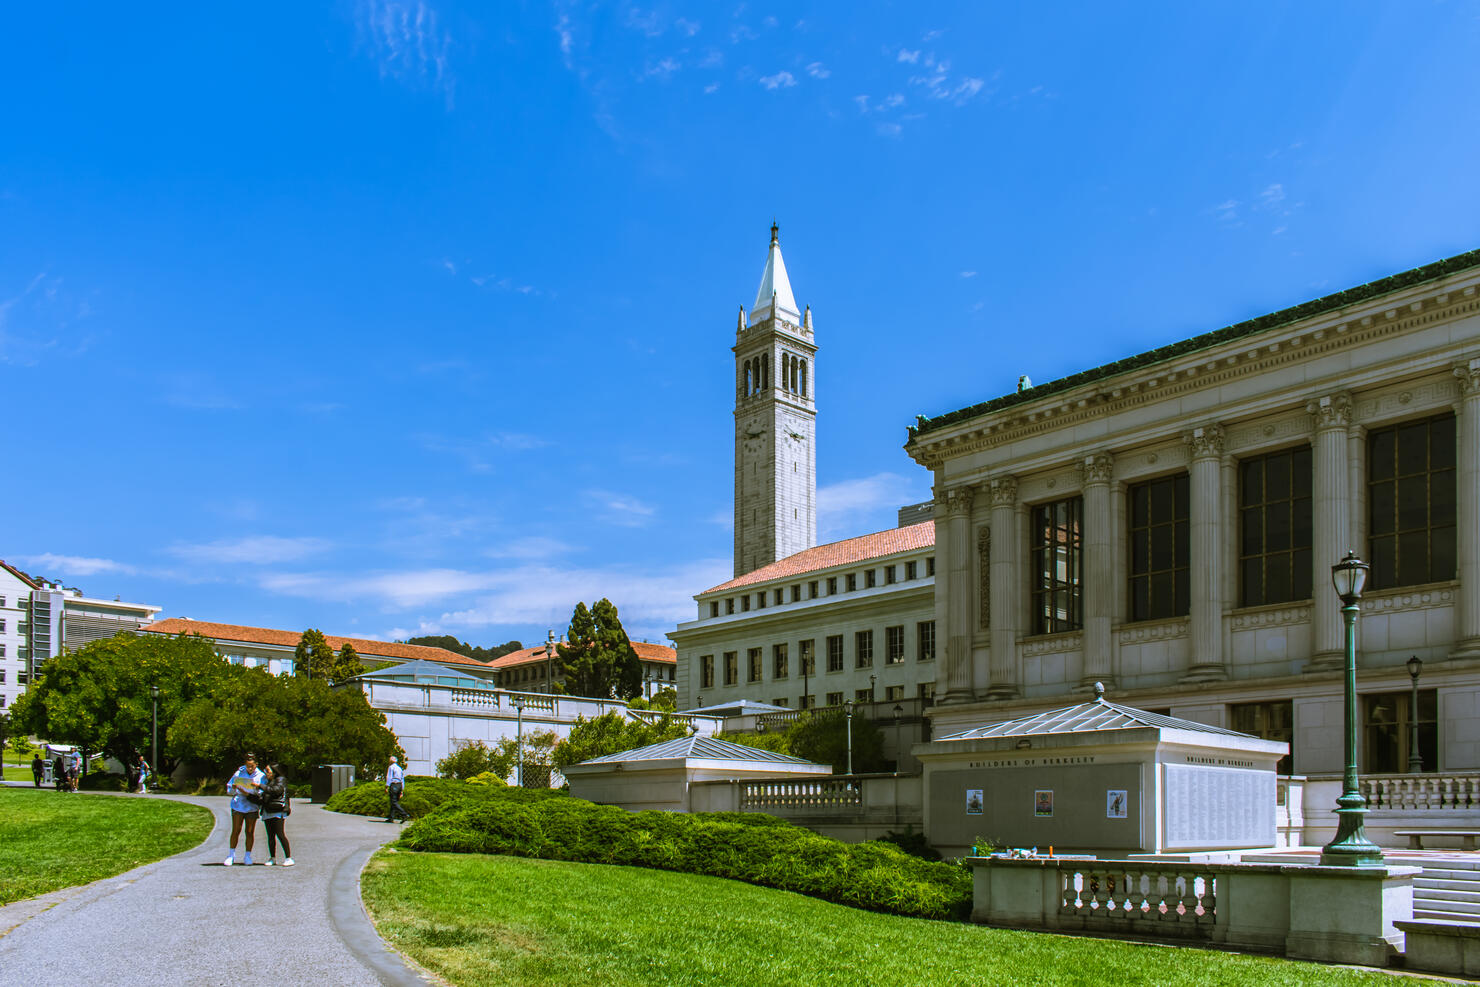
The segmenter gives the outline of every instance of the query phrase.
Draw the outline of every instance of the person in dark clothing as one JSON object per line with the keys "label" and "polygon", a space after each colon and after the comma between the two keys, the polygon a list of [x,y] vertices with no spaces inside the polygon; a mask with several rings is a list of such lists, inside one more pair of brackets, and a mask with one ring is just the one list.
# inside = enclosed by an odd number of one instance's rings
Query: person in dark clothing
{"label": "person in dark clothing", "polygon": [[53,761],[53,778],[57,791],[65,791],[69,790],[67,775],[67,766],[65,758],[59,753]]}
{"label": "person in dark clothing", "polygon": [[285,821],[291,810],[290,800],[286,789],[287,781],[280,764],[264,764],[264,781],[258,793],[261,818],[267,833],[269,856],[266,866],[275,866],[276,844],[281,843],[284,856],[283,866],[294,866],[290,845],[285,833]]}
{"label": "person in dark clothing", "polygon": [[39,789],[44,773],[44,763],[38,754],[33,756],[33,760],[31,766],[35,787]]}

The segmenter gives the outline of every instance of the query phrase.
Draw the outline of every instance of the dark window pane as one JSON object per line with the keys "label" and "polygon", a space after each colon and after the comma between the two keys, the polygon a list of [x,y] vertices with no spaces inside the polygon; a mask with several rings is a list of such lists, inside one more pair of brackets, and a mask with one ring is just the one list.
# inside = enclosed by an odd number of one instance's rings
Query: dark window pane
{"label": "dark window pane", "polygon": [[1395,531],[1395,507],[1394,502],[1395,486],[1391,481],[1372,485],[1369,489],[1370,519],[1370,533],[1374,535],[1384,535]]}
{"label": "dark window pane", "polygon": [[1151,484],[1151,510],[1156,521],[1163,521],[1170,520],[1172,516],[1173,500],[1173,485],[1167,481]]}
{"label": "dark window pane", "polygon": [[1270,602],[1283,601],[1292,599],[1291,591],[1290,568],[1287,556],[1281,555],[1268,556],[1268,563],[1265,570],[1266,588],[1266,599]]}
{"label": "dark window pane", "polygon": [[1267,499],[1289,499],[1291,491],[1291,460],[1288,454],[1278,454],[1266,458],[1265,495]]}
{"label": "dark window pane", "polygon": [[1430,424],[1430,468],[1438,470],[1455,465],[1456,445],[1455,419],[1452,415],[1433,420]]}
{"label": "dark window pane", "polygon": [[1378,537],[1372,537],[1369,541],[1372,568],[1371,573],[1371,581],[1374,587],[1390,587],[1398,584],[1396,566],[1396,552],[1395,537],[1390,534]]}
{"label": "dark window pane", "polygon": [[1397,468],[1399,477],[1423,472],[1428,468],[1428,423],[1423,422],[1397,429]]}
{"label": "dark window pane", "polygon": [[1173,597],[1174,584],[1171,571],[1155,573],[1151,578],[1151,588],[1153,612],[1151,616],[1159,618],[1171,616],[1173,612],[1174,596]]}
{"label": "dark window pane", "polygon": [[1444,471],[1431,474],[1429,487],[1430,505],[1429,523],[1433,525],[1451,524],[1455,519],[1455,472],[1447,468]]}
{"label": "dark window pane", "polygon": [[1191,571],[1187,568],[1180,568],[1175,571],[1176,590],[1174,615],[1183,615],[1189,613],[1190,599],[1189,580]]}
{"label": "dark window pane", "polygon": [[1292,529],[1290,504],[1286,502],[1277,502],[1267,505],[1265,517],[1266,523],[1265,551],[1284,551],[1292,547],[1291,537]]}
{"label": "dark window pane", "polygon": [[1175,493],[1176,507],[1174,517],[1178,520],[1183,520],[1189,518],[1189,489],[1188,485],[1189,479],[1186,474],[1181,474],[1173,479]]}
{"label": "dark window pane", "polygon": [[1298,496],[1307,497],[1311,496],[1312,482],[1311,450],[1308,446],[1297,449],[1293,455],[1292,478],[1292,486]]}
{"label": "dark window pane", "polygon": [[1240,463],[1240,490],[1241,504],[1246,506],[1263,502],[1263,460]]}
{"label": "dark window pane", "polygon": [[1430,581],[1427,553],[1428,535],[1426,529],[1415,532],[1400,533],[1398,537],[1398,585],[1409,585]]}
{"label": "dark window pane", "polygon": [[1260,553],[1263,548],[1263,511],[1261,507],[1252,507],[1241,510],[1241,555],[1252,555]]}
{"label": "dark window pane", "polygon": [[1186,523],[1178,526],[1175,532],[1175,566],[1179,569],[1186,569],[1190,564],[1190,539]]}
{"label": "dark window pane", "polygon": [[1262,557],[1257,557],[1243,559],[1240,565],[1241,571],[1241,592],[1243,605],[1248,606],[1260,605],[1265,602],[1262,589]]}
{"label": "dark window pane", "polygon": [[1426,473],[1415,476],[1401,478],[1398,482],[1398,528],[1400,532],[1426,526],[1427,521],[1428,479]]}
{"label": "dark window pane", "polygon": [[1164,525],[1151,529],[1151,566],[1153,571],[1168,569],[1172,566],[1173,557],[1172,552],[1172,530],[1169,526]]}
{"label": "dark window pane", "polygon": [[1311,584],[1313,575],[1312,564],[1312,551],[1306,547],[1294,552],[1292,556],[1292,592],[1291,599],[1310,599],[1312,594]]}
{"label": "dark window pane", "polygon": [[1455,528],[1446,526],[1433,528],[1430,535],[1431,569],[1428,579],[1437,581],[1456,578],[1457,573]]}
{"label": "dark window pane", "polygon": [[1369,476],[1372,481],[1388,480],[1393,477],[1395,434],[1390,430],[1372,434],[1369,449]]}
{"label": "dark window pane", "polygon": [[1150,499],[1147,485],[1141,485],[1133,488],[1131,493],[1132,509],[1131,514],[1133,527],[1145,527],[1147,523]]}
{"label": "dark window pane", "polygon": [[1313,525],[1312,512],[1312,500],[1306,498],[1294,502],[1293,507],[1292,530],[1292,544],[1298,547],[1310,546],[1312,542]]}

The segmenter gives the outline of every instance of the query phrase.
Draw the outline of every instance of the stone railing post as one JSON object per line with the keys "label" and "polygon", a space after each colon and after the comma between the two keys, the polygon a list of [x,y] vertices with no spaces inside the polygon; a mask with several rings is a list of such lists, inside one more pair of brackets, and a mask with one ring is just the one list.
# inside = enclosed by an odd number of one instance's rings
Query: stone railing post
{"label": "stone railing post", "polygon": [[1228,673],[1223,654],[1223,612],[1221,475],[1225,433],[1220,425],[1210,424],[1191,429],[1182,436],[1193,454],[1189,474],[1190,516],[1190,591],[1189,622],[1191,651],[1188,669],[1182,682],[1205,682],[1227,679]]}
{"label": "stone railing post", "polygon": [[1459,585],[1456,597],[1457,605],[1455,643],[1451,658],[1480,658],[1480,356],[1453,368],[1460,385],[1460,400],[1457,418],[1457,460],[1456,483],[1457,505],[1456,530]]}
{"label": "stone railing post", "polygon": [[1344,665],[1344,626],[1339,611],[1339,600],[1329,588],[1331,567],[1348,552],[1359,548],[1346,543],[1350,537],[1349,502],[1348,429],[1352,422],[1352,403],[1349,394],[1339,393],[1309,401],[1307,411],[1312,417],[1314,433],[1313,443],[1312,624],[1311,629],[1312,651],[1306,670],[1336,670]]}
{"label": "stone railing post", "polygon": [[1088,688],[1098,681],[1114,689],[1114,671],[1112,633],[1115,593],[1112,546],[1111,491],[1112,457],[1105,452],[1087,456],[1083,464],[1084,527],[1083,534],[1084,566],[1084,626],[1080,683],[1082,688]]}
{"label": "stone railing post", "polygon": [[1022,578],[1018,558],[1019,552],[1016,525],[1018,494],[1018,483],[1014,476],[1002,476],[989,483],[992,554],[990,562],[990,604],[991,612],[989,678],[986,695],[990,699],[1011,699],[1019,695],[1017,667],[1018,625],[1019,616],[1018,595]]}

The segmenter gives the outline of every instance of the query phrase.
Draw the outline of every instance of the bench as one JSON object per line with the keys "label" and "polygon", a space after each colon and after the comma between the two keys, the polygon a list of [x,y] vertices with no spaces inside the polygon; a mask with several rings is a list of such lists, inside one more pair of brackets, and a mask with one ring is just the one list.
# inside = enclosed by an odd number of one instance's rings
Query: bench
{"label": "bench", "polygon": [[1474,978],[1480,975],[1480,924],[1439,920],[1399,920],[1392,923],[1405,934],[1405,968]]}
{"label": "bench", "polygon": [[1409,837],[1409,850],[1424,850],[1422,843],[1423,837],[1452,837],[1461,839],[1463,849],[1468,851],[1477,850],[1476,840],[1480,835],[1480,831],[1474,830],[1447,830],[1427,829],[1423,830],[1404,830],[1394,831],[1394,835]]}

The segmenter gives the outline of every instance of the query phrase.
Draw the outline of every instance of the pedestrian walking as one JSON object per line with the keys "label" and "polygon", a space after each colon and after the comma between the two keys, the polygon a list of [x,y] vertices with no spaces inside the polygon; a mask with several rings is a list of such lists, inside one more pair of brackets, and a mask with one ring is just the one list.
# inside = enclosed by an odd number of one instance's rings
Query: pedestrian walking
{"label": "pedestrian walking", "polygon": [[80,777],[81,755],[75,752],[71,757],[67,759],[66,772],[68,789],[73,793],[77,793]]}
{"label": "pedestrian walking", "polygon": [[234,864],[237,845],[243,829],[245,829],[245,846],[244,865],[251,866],[256,824],[259,816],[259,807],[248,797],[248,793],[255,794],[260,789],[265,777],[262,771],[258,769],[254,753],[246,753],[244,763],[228,781],[227,786],[232,795],[231,803],[232,827],[230,838],[230,852],[223,865],[230,867]]}
{"label": "pedestrian walking", "polygon": [[398,819],[405,820],[410,820],[409,814],[400,804],[400,799],[404,786],[404,771],[399,765],[396,757],[391,757],[386,776],[386,784],[389,806],[387,823],[393,822]]}
{"label": "pedestrian walking", "polygon": [[139,753],[135,770],[137,775],[137,789],[139,794],[147,794],[147,786],[149,777],[151,773],[150,767],[147,761]]}
{"label": "pedestrian walking", "polygon": [[284,855],[283,866],[290,867],[295,864],[285,829],[286,817],[291,814],[291,802],[287,790],[287,780],[280,763],[264,765],[265,780],[260,791],[261,805],[261,817],[267,836],[269,855],[266,866],[275,866],[276,847],[280,842]]}
{"label": "pedestrian walking", "polygon": [[61,753],[57,753],[53,761],[53,781],[56,791],[61,792],[68,790],[67,773],[67,765],[66,760]]}
{"label": "pedestrian walking", "polygon": [[40,788],[44,772],[44,763],[38,754],[33,755],[31,766],[35,787]]}

